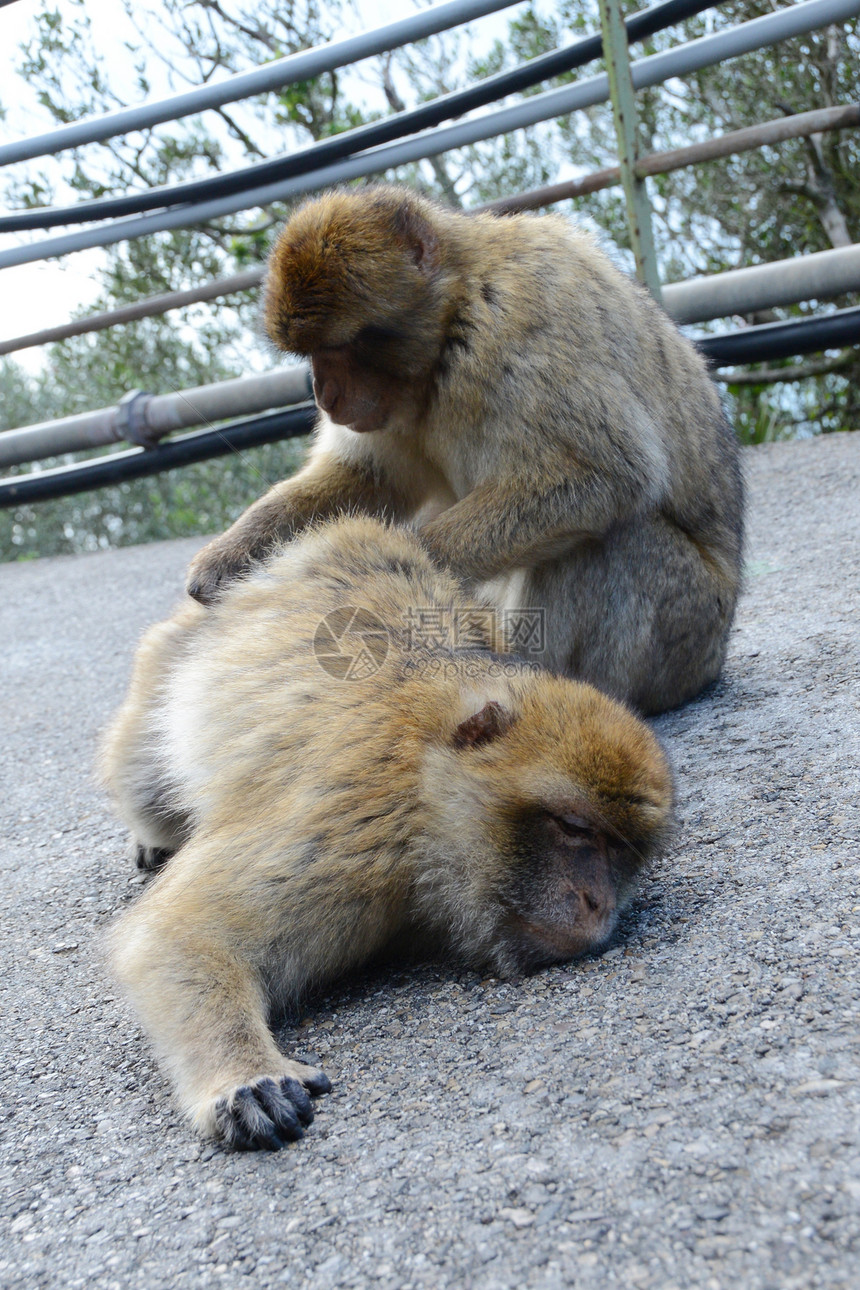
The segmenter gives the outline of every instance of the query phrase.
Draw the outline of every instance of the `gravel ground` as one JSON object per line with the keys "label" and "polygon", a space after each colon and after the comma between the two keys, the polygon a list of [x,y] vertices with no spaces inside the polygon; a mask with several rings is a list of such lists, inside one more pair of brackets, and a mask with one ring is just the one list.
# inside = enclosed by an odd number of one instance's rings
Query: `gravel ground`
{"label": "gravel ground", "polygon": [[511,984],[439,967],[372,975],[311,1002],[299,1026],[283,1032],[285,1046],[323,1064],[336,1084],[304,1141],[276,1155],[234,1155],[195,1140],[171,1108],[167,1088],[101,963],[100,932],[140,887],[126,857],[125,839],[90,776],[97,733],[122,695],[134,643],[144,626],[171,608],[196,541],[0,567],[0,609],[6,664],[0,721],[6,966],[0,984],[3,1031],[0,1286],[175,1287],[297,1284],[302,1287],[632,1287],[773,1290],[860,1285],[860,1149],[856,961],[860,940],[860,758],[858,601],[860,537],[860,437],[858,433],[747,453],[751,503],[748,582],[723,682],[708,697],[658,721],[677,768],[682,828],[608,953]]}

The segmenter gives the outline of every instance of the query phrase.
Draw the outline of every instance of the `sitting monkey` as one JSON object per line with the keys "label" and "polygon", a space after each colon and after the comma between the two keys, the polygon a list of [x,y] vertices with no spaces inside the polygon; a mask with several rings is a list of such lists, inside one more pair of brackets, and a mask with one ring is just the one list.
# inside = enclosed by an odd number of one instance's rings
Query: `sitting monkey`
{"label": "sitting monkey", "polygon": [[293,479],[275,486],[193,560],[188,586],[191,596],[211,604],[223,585],[314,519],[357,510],[417,524],[429,553],[501,608],[538,608],[547,611],[546,667],[588,681],[648,714],[684,703],[719,675],[737,597],[741,572],[742,493],[737,446],[702,358],[640,285],[618,272],[587,235],[556,216],[464,214],[439,207],[404,189],[382,187],[332,192],[301,207],[281,233],[270,260],[264,303],[267,332],[279,349],[311,358],[320,420],[309,462]]}
{"label": "sitting monkey", "polygon": [[[493,630],[411,534],[359,516],[311,528],[247,577],[233,582],[209,611],[191,601],[143,637],[129,693],[106,739],[102,768],[120,814],[129,825],[145,862],[155,865],[176,853],[112,932],[113,963],[176,1087],[181,1106],[199,1129],[240,1147],[273,1149],[298,1136],[313,1114],[309,1097],[330,1087],[323,1073],[284,1057],[269,1031],[269,1010],[292,1006],[310,988],[355,969],[382,952],[455,954],[465,964],[506,976],[579,955],[606,941],[642,869],[666,836],[672,809],[671,773],[657,740],[639,718],[589,686],[545,673],[492,650]],[[417,635],[409,623],[416,606],[439,622],[464,615],[470,638],[461,648]]]}

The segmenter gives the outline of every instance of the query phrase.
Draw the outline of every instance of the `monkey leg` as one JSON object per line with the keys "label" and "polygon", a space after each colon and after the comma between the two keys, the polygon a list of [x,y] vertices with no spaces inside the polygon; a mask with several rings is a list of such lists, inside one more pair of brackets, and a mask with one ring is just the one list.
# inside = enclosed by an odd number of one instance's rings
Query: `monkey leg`
{"label": "monkey leg", "polygon": [[194,869],[193,842],[176,856],[164,874],[120,920],[112,933],[112,962],[158,1052],[174,1080],[180,1106],[198,1130],[238,1148],[274,1150],[300,1137],[314,1116],[309,1094],[329,1092],[330,1082],[321,1070],[287,1059],[277,1046],[267,1023],[267,999],[261,976],[237,944],[258,934],[258,929],[240,926],[243,918],[207,889],[199,871]]}
{"label": "monkey leg", "polygon": [[137,868],[143,872],[154,873],[159,871],[167,862],[175,852],[174,848],[166,847],[148,846],[133,839],[132,846],[132,856]]}
{"label": "monkey leg", "polygon": [[181,844],[188,831],[188,816],[171,798],[169,778],[158,744],[159,709],[173,664],[205,615],[198,605],[186,604],[170,619],[151,628],[145,635],[136,653],[129,691],[103,742],[99,763],[100,777],[112,795],[118,813],[131,830],[133,852],[139,869],[152,871],[159,869]]}
{"label": "monkey leg", "polygon": [[605,539],[581,544],[575,554],[534,570],[523,596],[529,607],[546,609],[546,652],[539,661],[550,668],[584,680],[648,715],[671,709],[691,699],[719,676],[738,591],[739,575],[728,560],[713,555],[662,517],[617,528]]}

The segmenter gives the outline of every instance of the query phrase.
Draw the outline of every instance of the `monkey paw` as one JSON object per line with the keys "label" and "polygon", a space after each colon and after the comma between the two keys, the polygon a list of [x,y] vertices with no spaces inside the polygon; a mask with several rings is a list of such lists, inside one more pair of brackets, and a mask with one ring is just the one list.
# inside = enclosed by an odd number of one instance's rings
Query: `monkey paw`
{"label": "monkey paw", "polygon": [[242,1150],[278,1150],[288,1142],[302,1138],[305,1127],[315,1118],[310,1094],[317,1095],[331,1091],[331,1083],[323,1073],[308,1067],[302,1067],[309,1073],[300,1081],[290,1076],[279,1078],[263,1077],[219,1099],[214,1107],[215,1129],[226,1145]]}
{"label": "monkey paw", "polygon": [[158,872],[166,863],[174,853],[171,849],[147,846],[141,843],[134,843],[133,848],[133,853],[135,864],[140,871],[152,873]]}
{"label": "monkey paw", "polygon": [[247,572],[252,562],[252,557],[246,550],[233,546],[227,546],[217,539],[208,544],[195,556],[190,565],[185,588],[189,595],[203,605],[210,605],[216,601],[226,586]]}

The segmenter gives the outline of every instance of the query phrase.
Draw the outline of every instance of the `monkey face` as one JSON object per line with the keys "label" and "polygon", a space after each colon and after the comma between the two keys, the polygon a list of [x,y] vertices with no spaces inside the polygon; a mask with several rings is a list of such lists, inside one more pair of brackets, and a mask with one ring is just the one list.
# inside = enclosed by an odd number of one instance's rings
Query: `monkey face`
{"label": "monkey face", "polygon": [[361,432],[383,429],[396,418],[413,420],[426,399],[421,397],[443,346],[446,314],[439,288],[440,271],[438,238],[419,200],[402,191],[381,187],[359,192],[334,192],[307,204],[294,215],[278,239],[269,262],[264,309],[267,334],[280,349],[311,358],[317,404],[337,423]]}
{"label": "monkey face", "polygon": [[460,940],[472,961],[507,976],[577,957],[598,947],[609,938],[642,870],[664,841],[671,826],[673,792],[669,766],[655,737],[632,713],[592,688],[541,673],[508,682],[512,692],[472,709],[453,731],[453,753],[437,760],[432,795],[444,803],[447,846],[442,856],[461,858],[442,875],[442,883],[461,873],[468,881],[444,906],[472,919]]}
{"label": "monkey face", "polygon": [[619,911],[625,904],[645,857],[630,844],[613,835],[612,827],[589,807],[578,804],[579,810],[537,808],[526,813],[516,825],[513,846],[515,860],[499,896],[506,911],[503,935],[520,971],[579,956],[602,945],[613,932]]}
{"label": "monkey face", "polygon": [[[360,434],[384,429],[396,418],[414,411],[415,387],[404,383],[397,374],[397,356],[381,329],[365,328],[355,343],[316,350],[311,354],[314,393],[317,404],[336,424],[347,426]],[[375,343],[378,348],[376,353],[368,353]],[[371,333],[380,333],[375,342]]]}

